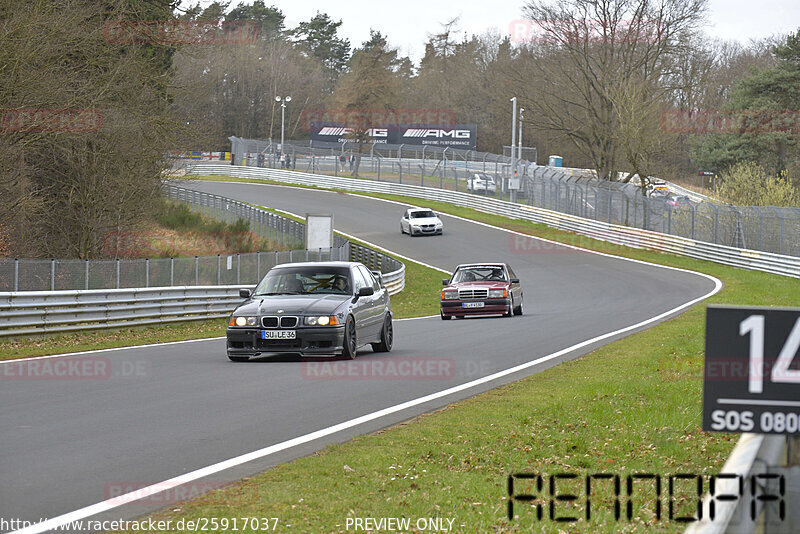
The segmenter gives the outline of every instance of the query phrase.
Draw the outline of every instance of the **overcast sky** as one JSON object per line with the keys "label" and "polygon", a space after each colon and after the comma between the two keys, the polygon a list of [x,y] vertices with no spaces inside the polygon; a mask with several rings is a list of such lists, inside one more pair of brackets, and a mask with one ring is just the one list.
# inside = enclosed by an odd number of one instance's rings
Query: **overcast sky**
{"label": "overcast sky", "polygon": [[[350,39],[352,47],[358,46],[368,38],[370,28],[380,31],[387,36],[391,45],[398,47],[403,55],[409,55],[416,63],[420,59],[429,34],[439,32],[442,23],[459,16],[459,28],[468,35],[481,34],[491,29],[505,35],[523,35],[536,29],[522,19],[522,6],[525,0],[465,0],[455,1],[429,0],[346,0],[333,1],[307,0],[266,0],[265,4],[277,6],[286,16],[286,27],[292,27],[314,16],[317,11],[327,13],[335,20],[344,21],[339,33]],[[796,31],[800,26],[800,2],[796,0],[710,0],[706,32],[714,37],[738,40],[744,44],[751,40]],[[183,5],[194,4],[196,0],[184,0]],[[200,3],[206,5],[211,1],[205,0]],[[232,6],[241,2],[234,0]]]}

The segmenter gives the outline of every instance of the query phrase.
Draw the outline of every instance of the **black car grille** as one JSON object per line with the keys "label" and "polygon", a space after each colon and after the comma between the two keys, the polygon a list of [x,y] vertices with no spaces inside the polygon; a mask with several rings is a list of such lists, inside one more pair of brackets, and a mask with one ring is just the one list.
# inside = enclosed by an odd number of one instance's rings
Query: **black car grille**
{"label": "black car grille", "polygon": [[264,328],[295,328],[299,322],[299,318],[296,316],[264,316],[261,321]]}
{"label": "black car grille", "polygon": [[488,289],[460,289],[459,292],[459,299],[486,299],[488,296]]}

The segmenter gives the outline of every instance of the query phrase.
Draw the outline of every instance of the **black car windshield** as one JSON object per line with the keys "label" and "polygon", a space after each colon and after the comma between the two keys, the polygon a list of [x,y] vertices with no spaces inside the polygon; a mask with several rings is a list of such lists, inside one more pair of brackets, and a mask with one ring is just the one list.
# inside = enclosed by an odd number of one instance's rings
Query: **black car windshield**
{"label": "black car windshield", "polygon": [[426,211],[415,211],[410,213],[410,217],[413,218],[430,218],[435,217],[435,213],[429,210],[428,210]]}
{"label": "black car windshield", "polygon": [[321,266],[309,267],[297,266],[299,267],[272,268],[256,288],[253,295],[258,296],[294,294],[333,294],[348,295],[352,294],[352,286],[348,267],[329,267]]}
{"label": "black car windshield", "polygon": [[500,266],[470,266],[459,268],[455,273],[452,280],[453,283],[466,282],[484,282],[507,281],[504,269]]}

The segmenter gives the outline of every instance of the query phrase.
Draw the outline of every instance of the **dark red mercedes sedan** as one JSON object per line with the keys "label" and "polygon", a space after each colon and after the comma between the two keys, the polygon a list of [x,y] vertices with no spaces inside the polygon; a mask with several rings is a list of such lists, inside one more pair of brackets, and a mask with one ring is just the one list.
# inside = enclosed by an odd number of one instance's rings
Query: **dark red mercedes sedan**
{"label": "dark red mercedes sedan", "polygon": [[440,302],[440,311],[442,320],[448,320],[453,317],[462,318],[466,316],[500,314],[506,316],[523,315],[523,291],[519,280],[509,265],[504,263],[475,263],[458,265],[451,279],[444,279]]}

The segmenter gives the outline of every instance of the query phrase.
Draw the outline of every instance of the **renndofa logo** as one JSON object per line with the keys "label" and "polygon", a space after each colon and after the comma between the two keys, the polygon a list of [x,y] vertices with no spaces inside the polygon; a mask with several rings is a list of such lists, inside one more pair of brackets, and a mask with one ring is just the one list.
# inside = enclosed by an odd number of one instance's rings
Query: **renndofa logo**
{"label": "renndofa logo", "polygon": [[[352,128],[342,127],[324,127],[319,131],[318,135],[323,136],[338,136],[350,134],[354,131]],[[366,130],[367,134],[372,137],[388,137],[388,129],[382,128],[374,128]]]}
{"label": "renndofa logo", "polygon": [[438,137],[436,138],[449,137],[459,139],[470,139],[470,130],[454,130],[432,129],[407,129],[402,137],[412,137],[416,138],[431,137]]}

